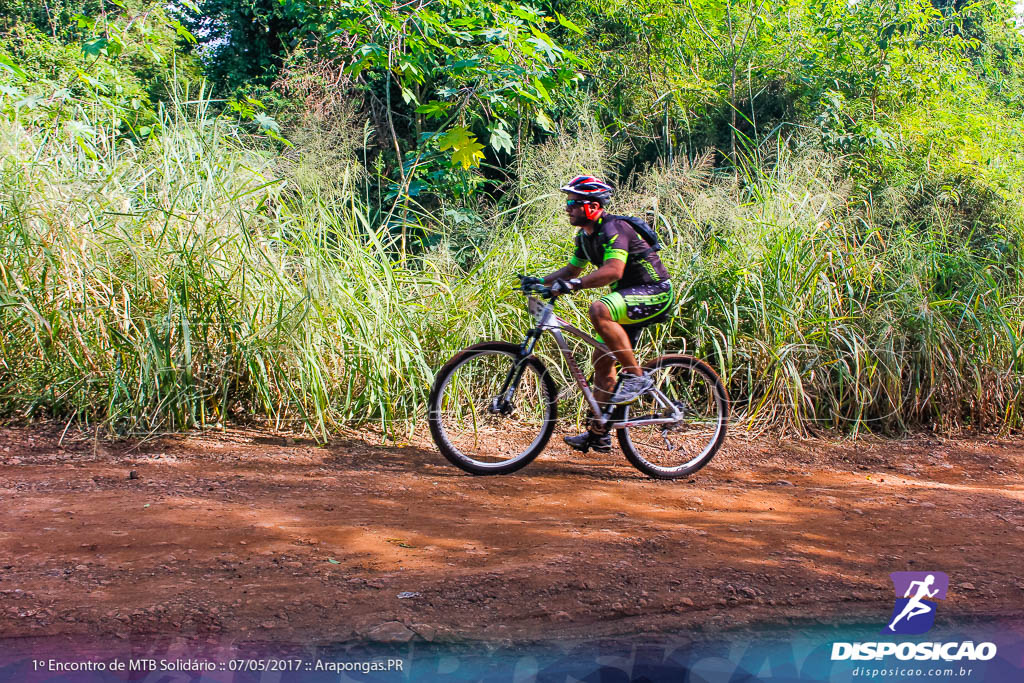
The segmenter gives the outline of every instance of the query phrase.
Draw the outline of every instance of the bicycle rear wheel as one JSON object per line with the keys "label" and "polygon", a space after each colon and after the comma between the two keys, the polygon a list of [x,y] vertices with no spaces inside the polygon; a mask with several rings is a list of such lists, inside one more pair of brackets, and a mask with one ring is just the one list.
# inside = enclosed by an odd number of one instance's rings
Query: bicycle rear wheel
{"label": "bicycle rear wheel", "polygon": [[[657,359],[644,368],[654,376],[657,387],[683,415],[682,421],[674,424],[654,424],[617,430],[619,443],[628,460],[641,471],[654,478],[673,479],[688,475],[704,467],[719,449],[725,440],[729,407],[729,401],[724,385],[712,368],[701,360],[683,355],[667,355]],[[671,416],[671,411],[660,404],[652,394],[645,394],[635,403],[624,407],[622,413],[624,420]]]}
{"label": "bicycle rear wheel", "polygon": [[557,386],[541,362],[533,357],[525,359],[511,405],[499,409],[494,402],[500,398],[507,379],[518,361],[519,347],[512,343],[490,342],[472,346],[453,357],[438,373],[428,401],[428,421],[433,438],[440,451],[451,463],[468,472],[480,475],[509,473],[518,470],[533,460],[545,447],[554,429],[557,418]]}

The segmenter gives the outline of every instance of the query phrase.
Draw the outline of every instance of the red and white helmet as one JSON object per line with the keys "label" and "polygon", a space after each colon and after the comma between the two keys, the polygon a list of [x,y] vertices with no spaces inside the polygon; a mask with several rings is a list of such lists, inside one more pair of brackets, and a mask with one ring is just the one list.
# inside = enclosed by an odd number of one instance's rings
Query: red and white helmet
{"label": "red and white helmet", "polygon": [[603,181],[593,176],[581,175],[575,177],[564,186],[560,188],[561,192],[576,194],[598,202],[603,206],[610,198],[612,191],[612,187]]}

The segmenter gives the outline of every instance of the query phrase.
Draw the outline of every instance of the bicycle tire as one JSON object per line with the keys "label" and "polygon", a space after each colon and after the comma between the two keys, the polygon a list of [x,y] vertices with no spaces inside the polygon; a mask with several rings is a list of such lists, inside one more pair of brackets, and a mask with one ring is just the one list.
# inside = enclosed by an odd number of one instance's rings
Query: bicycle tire
{"label": "bicycle tire", "polygon": [[[660,479],[675,479],[692,474],[708,464],[724,443],[729,412],[729,398],[722,380],[708,364],[696,358],[684,355],[673,354],[659,357],[645,366],[645,370],[653,373],[660,389],[690,415],[681,424],[668,427],[655,425],[618,429],[618,442],[629,462],[648,476]],[[620,413],[623,420],[629,420],[631,415],[660,414],[652,395],[647,394],[634,404],[623,406]],[[695,446],[700,448],[696,455],[690,455],[683,450],[693,451]],[[673,385],[666,381],[675,373],[677,377]],[[681,456],[683,461],[676,464]]]}
{"label": "bicycle tire", "polygon": [[[557,385],[541,361],[535,357],[528,357],[517,392],[517,400],[523,401],[525,397],[539,404],[521,412],[518,407],[509,416],[490,413],[482,402],[487,401],[499,392],[508,370],[518,357],[520,346],[505,342],[486,342],[471,346],[456,354],[438,371],[428,399],[428,424],[435,444],[447,460],[464,471],[477,475],[507,474],[518,470],[530,463],[547,445],[557,422]],[[494,360],[493,367],[482,365],[479,371],[470,369],[459,382],[459,387],[451,389],[455,377],[472,363],[483,360]],[[459,422],[472,422],[473,435],[470,439],[462,432],[467,426]],[[516,450],[516,436],[521,440],[529,438],[522,450]],[[507,453],[491,455],[504,448]],[[534,428],[538,430],[536,436],[530,437]]]}

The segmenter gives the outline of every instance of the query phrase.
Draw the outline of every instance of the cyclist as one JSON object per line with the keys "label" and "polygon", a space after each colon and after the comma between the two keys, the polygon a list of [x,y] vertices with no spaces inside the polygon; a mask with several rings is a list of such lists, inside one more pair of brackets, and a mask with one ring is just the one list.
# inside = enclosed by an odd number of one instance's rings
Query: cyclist
{"label": "cyclist", "polygon": [[[672,285],[668,273],[655,252],[626,219],[607,215],[604,209],[611,197],[612,187],[596,177],[582,175],[574,178],[559,190],[567,194],[566,211],[569,223],[579,229],[575,237],[575,250],[567,265],[543,278],[543,284],[550,286],[553,293],[561,294],[611,285],[611,292],[593,301],[589,308],[589,317],[598,335],[597,339],[607,345],[613,355],[602,355],[596,349],[593,357],[595,397],[599,403],[625,404],[653,389],[653,379],[639,367],[633,350],[642,330],[667,318],[673,299]],[[611,434],[594,432],[595,425],[591,422],[587,431],[577,436],[563,439],[575,450],[611,451]],[[616,390],[616,359],[623,368],[621,382]],[[598,268],[582,278],[578,277],[588,262]]]}

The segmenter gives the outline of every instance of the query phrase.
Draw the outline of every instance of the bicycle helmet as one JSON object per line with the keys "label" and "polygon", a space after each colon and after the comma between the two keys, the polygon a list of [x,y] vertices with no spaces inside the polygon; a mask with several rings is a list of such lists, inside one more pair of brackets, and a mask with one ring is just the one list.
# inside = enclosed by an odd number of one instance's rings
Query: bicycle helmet
{"label": "bicycle helmet", "polygon": [[612,191],[612,187],[603,181],[593,176],[581,175],[572,179],[564,186],[560,188],[561,192],[580,195],[590,200],[597,201],[602,207],[609,201]]}

